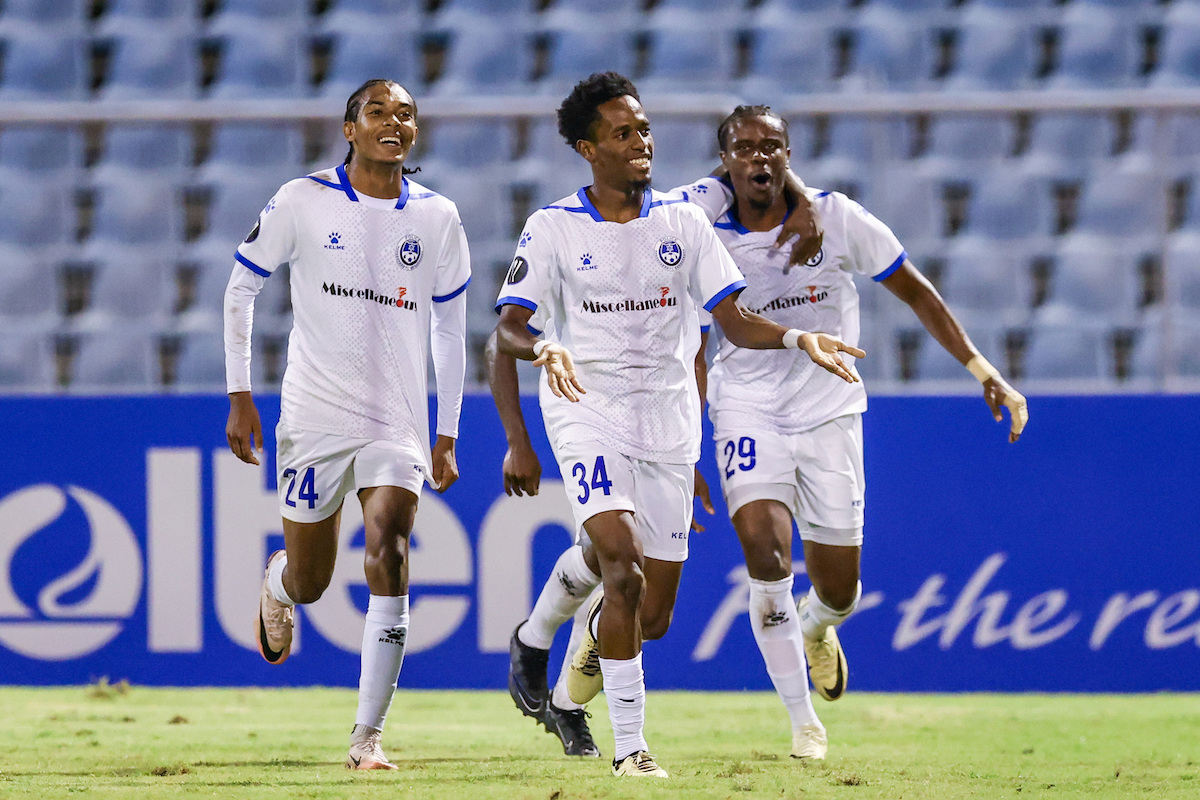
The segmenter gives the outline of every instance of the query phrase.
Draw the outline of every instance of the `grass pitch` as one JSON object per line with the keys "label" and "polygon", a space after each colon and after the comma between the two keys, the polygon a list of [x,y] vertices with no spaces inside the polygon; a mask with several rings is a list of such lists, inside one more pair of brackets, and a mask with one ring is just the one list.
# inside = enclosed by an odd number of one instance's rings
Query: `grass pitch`
{"label": "grass pitch", "polygon": [[[0,688],[0,798],[98,797],[103,798],[327,798],[390,797],[573,800],[577,798],[938,798],[1200,798],[1200,695],[906,695],[850,694],[833,704],[815,701],[831,738],[827,762],[805,766],[788,758],[790,732],[786,715],[773,693],[650,693],[647,735],[670,781],[619,781],[608,775],[608,761],[564,758],[556,740],[517,712],[505,692],[398,692],[383,741],[399,772],[351,773],[342,768],[355,707],[353,690],[159,689],[100,685],[89,688]],[[611,757],[612,739],[602,698],[593,704],[592,727],[603,753]]]}

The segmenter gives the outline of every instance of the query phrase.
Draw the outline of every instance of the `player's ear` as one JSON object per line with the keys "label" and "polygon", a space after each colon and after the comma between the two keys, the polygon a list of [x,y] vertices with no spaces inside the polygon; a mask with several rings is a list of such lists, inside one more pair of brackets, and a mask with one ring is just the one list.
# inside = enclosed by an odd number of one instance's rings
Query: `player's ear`
{"label": "player's ear", "polygon": [[595,144],[589,140],[585,139],[576,140],[575,147],[576,152],[589,162],[592,162],[595,156]]}
{"label": "player's ear", "polygon": [[353,141],[354,123],[346,120],[343,124],[343,134],[346,141],[352,143]]}

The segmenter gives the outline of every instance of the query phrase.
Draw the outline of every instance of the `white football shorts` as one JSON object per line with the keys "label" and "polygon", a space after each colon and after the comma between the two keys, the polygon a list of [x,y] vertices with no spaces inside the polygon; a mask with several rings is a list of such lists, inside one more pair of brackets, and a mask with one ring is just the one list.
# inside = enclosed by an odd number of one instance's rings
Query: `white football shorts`
{"label": "white football shorts", "polygon": [[276,427],[278,488],[280,513],[285,519],[305,523],[323,521],[339,509],[346,494],[354,490],[380,486],[395,486],[409,490],[419,497],[425,480],[424,460],[414,447],[392,441],[358,438],[294,429],[281,422]]}
{"label": "white football shorts", "polygon": [[644,461],[628,457],[599,442],[578,442],[555,450],[568,499],[574,515],[578,538],[587,535],[582,526],[588,519],[601,512],[616,510],[630,511],[634,515],[637,533],[645,557],[664,561],[683,562],[688,558],[688,540],[693,510],[694,486],[694,466]]}
{"label": "white football shorts", "polygon": [[731,518],[741,506],[753,501],[766,499],[779,501],[790,509],[802,539],[832,545],[861,546],[864,514],[864,480],[861,414],[851,414],[836,418],[806,432],[795,434],[781,434],[747,426],[715,431],[716,453],[724,497]]}

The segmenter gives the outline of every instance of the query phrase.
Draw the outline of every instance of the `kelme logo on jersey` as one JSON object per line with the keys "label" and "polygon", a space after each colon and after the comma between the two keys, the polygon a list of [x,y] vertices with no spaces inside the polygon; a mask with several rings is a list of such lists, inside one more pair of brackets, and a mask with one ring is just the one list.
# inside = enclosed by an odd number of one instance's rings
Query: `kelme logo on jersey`
{"label": "kelme logo on jersey", "polygon": [[810,304],[815,304],[827,298],[829,294],[828,290],[822,289],[817,286],[807,286],[808,294],[803,296],[791,296],[777,298],[759,308],[751,309],[755,314],[762,314],[766,312]]}
{"label": "kelme logo on jersey", "polygon": [[405,310],[416,311],[417,307],[416,303],[410,300],[405,300],[404,296],[408,290],[404,287],[398,287],[396,296],[387,296],[370,289],[356,289],[342,286],[336,283],[328,283],[322,282],[322,292],[332,296],[359,299]]}
{"label": "kelme logo on jersey", "polygon": [[507,273],[505,282],[510,285],[519,283],[525,278],[528,272],[528,262],[522,256],[516,256],[512,262]]}
{"label": "kelme logo on jersey", "polygon": [[324,245],[324,249],[331,250],[346,250],[346,246],[340,243],[340,233],[336,232],[332,232],[328,234],[329,243]]}
{"label": "kelme logo on jersey", "polygon": [[[143,584],[143,561],[138,542],[125,517],[105,499],[82,487],[39,484],[21,489],[0,500],[0,514],[5,526],[0,545],[0,644],[27,657],[50,661],[72,660],[99,650],[123,631],[125,620],[135,612]],[[46,583],[32,596],[18,592],[13,582],[14,571],[29,569],[21,556],[22,547],[35,538],[50,539],[65,552],[55,557],[54,563],[61,564],[62,574],[48,573]],[[86,532],[83,542],[64,542],[73,528]],[[82,544],[87,552],[80,555],[73,545]],[[33,544],[45,554],[47,544]]]}
{"label": "kelme logo on jersey", "polygon": [[669,287],[660,287],[660,297],[644,300],[626,299],[618,301],[601,303],[587,300],[582,301],[582,309],[587,312],[596,313],[631,311],[640,311],[666,307],[673,307],[678,305],[677,298],[669,296],[670,291]]}
{"label": "kelme logo on jersey", "polygon": [[421,259],[423,251],[420,238],[415,235],[408,235],[400,243],[397,248],[396,254],[398,263],[403,269],[410,270],[415,268]]}
{"label": "kelme logo on jersey", "polygon": [[671,236],[658,241],[657,254],[663,265],[669,269],[674,270],[681,264],[684,254],[683,248],[679,241]]}

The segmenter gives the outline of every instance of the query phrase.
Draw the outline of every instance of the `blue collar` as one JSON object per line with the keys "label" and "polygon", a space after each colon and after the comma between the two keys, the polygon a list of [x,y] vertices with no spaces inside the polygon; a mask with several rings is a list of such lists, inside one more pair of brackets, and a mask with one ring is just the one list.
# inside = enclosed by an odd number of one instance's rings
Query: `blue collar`
{"label": "blue collar", "polygon": [[[753,232],[744,227],[737,215],[736,198],[734,203],[726,213],[725,217],[729,222],[719,222],[715,223],[714,227],[730,230],[742,235],[751,233]],[[790,201],[786,201],[787,205],[785,216],[781,222],[786,222],[794,209],[794,204]]]}
{"label": "blue collar", "polygon": [[[335,170],[339,182],[335,184],[317,177],[310,175],[309,178],[323,185],[343,191],[351,202],[358,202],[358,197],[353,188],[346,173],[344,164],[337,166]],[[408,179],[402,176],[402,188],[396,203],[395,208],[399,210],[404,208],[409,198],[410,191]]]}
{"label": "blue collar", "polygon": [[[583,208],[591,217],[595,221],[607,221],[596,208],[588,196],[587,191],[587,187],[581,187],[577,194]],[[639,218],[647,218],[652,205],[652,191],[648,186],[644,191],[643,196],[643,200],[639,214]]]}

